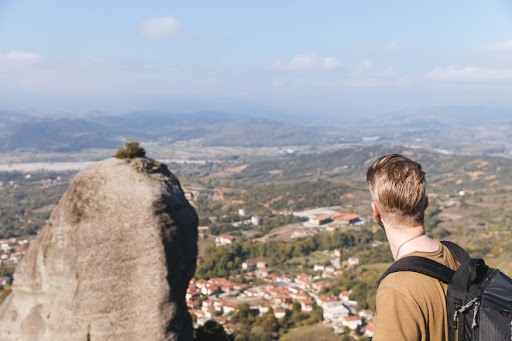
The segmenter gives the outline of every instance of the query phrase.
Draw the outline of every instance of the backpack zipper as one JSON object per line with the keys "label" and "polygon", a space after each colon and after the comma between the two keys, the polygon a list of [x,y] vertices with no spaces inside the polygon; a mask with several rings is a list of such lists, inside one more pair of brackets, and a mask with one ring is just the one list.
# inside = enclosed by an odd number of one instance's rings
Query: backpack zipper
{"label": "backpack zipper", "polygon": [[485,278],[475,298],[470,301],[463,306],[462,307],[460,303],[455,305],[455,312],[453,318],[453,327],[455,331],[455,341],[458,341],[460,335],[463,331],[459,329],[460,320],[458,314],[463,314],[469,309],[473,308],[473,318],[471,326],[471,333],[473,336],[474,340],[478,340],[477,329],[478,331],[478,317],[479,309],[483,292],[490,280],[495,274],[498,271],[495,269],[492,273]]}
{"label": "backpack zipper", "polygon": [[452,323],[453,328],[454,332],[454,341],[458,341],[459,339],[459,321],[458,316],[459,312],[460,304],[455,304],[455,312],[453,316]]}
{"label": "backpack zipper", "polygon": [[471,329],[472,327],[472,331],[473,339],[476,341],[480,340],[479,339],[478,328],[479,328],[478,321],[479,318],[478,313],[479,315],[479,310],[483,293],[490,281],[498,271],[498,269],[494,269],[484,280],[479,290],[475,299],[476,300],[477,300],[475,303],[473,319]]}

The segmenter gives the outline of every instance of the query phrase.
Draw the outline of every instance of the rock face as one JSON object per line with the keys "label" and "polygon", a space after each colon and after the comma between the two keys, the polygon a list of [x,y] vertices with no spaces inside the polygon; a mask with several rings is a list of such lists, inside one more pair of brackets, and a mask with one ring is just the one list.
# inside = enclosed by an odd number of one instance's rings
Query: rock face
{"label": "rock face", "polygon": [[146,158],[129,160],[109,159],[85,169],[76,176],[15,272],[13,291],[0,308],[0,340],[82,340],[87,341],[108,340],[192,340],[192,322],[185,303],[185,295],[188,284],[195,271],[197,254],[197,215],[184,196],[178,180],[165,166]]}

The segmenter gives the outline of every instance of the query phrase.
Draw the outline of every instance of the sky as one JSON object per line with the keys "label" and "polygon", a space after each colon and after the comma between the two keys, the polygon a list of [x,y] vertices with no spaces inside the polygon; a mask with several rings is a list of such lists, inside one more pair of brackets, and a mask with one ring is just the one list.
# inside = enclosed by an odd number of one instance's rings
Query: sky
{"label": "sky", "polygon": [[512,1],[481,1],[353,1],[323,0],[193,1],[57,0],[47,1],[25,0],[0,0],[0,110],[83,113],[93,111],[118,113],[144,110],[178,112],[216,110],[244,113],[262,112],[331,117],[369,116],[421,107],[456,106],[512,107]]}

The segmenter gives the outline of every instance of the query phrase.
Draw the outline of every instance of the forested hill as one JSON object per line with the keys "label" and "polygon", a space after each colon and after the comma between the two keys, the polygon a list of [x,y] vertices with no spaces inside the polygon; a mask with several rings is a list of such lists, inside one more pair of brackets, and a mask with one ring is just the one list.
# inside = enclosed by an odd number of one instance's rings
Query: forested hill
{"label": "forested hill", "polygon": [[[431,151],[401,147],[366,146],[341,149],[326,153],[275,157],[262,161],[242,157],[238,159],[202,164],[183,164],[173,163],[168,167],[188,186],[197,186],[201,194],[198,200],[202,201],[206,216],[209,205],[217,211],[219,205],[228,210],[230,200],[242,200],[247,209],[253,207],[255,212],[306,208],[312,205],[337,205],[341,195],[348,194],[343,200],[357,207],[367,207],[368,195],[365,182],[365,173],[370,162],[382,155],[389,153],[401,153],[421,163],[427,174],[428,193],[453,196],[460,191],[473,192],[479,195],[464,198],[466,207],[470,201],[473,205],[469,213],[481,216],[473,221],[494,223],[505,226],[511,210],[512,194],[511,159],[486,156],[447,155]],[[73,175],[69,172],[59,173],[34,173],[29,179],[24,173],[0,173],[0,208],[1,216],[0,237],[18,236],[35,233],[43,224]],[[221,191],[226,201],[212,200],[220,197],[216,191]]]}
{"label": "forested hill", "polygon": [[295,156],[289,156],[278,159],[249,163],[242,171],[230,176],[231,178],[263,181],[282,181],[312,179],[333,179],[340,178],[354,182],[365,183],[365,172],[370,163],[378,157],[390,153],[399,153],[419,162],[427,174],[428,182],[434,187],[444,188],[450,191],[457,189],[478,190],[485,188],[504,188],[512,186],[512,178],[509,173],[512,168],[512,159],[485,156],[449,155],[433,151],[409,148],[401,146],[390,147],[386,146],[369,146],[342,149],[332,152]]}
{"label": "forested hill", "polygon": [[324,144],[328,138],[319,129],[284,123],[280,121],[256,117],[212,112],[201,112],[186,114],[154,113],[134,113],[120,116],[100,115],[80,118],[38,117],[0,112],[0,152],[25,151],[70,152],[91,148],[108,149],[121,145],[123,140],[134,140],[158,142],[168,144],[178,141],[196,141],[196,144],[207,146],[278,146]]}

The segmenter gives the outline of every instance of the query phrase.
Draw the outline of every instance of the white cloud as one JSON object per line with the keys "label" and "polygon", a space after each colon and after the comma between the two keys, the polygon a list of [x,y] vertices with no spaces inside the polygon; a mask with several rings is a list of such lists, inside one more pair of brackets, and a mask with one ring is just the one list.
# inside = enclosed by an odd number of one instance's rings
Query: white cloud
{"label": "white cloud", "polygon": [[476,67],[465,67],[459,68],[452,66],[448,66],[446,67],[437,67],[428,72],[425,77],[426,79],[438,81],[468,82],[481,82],[504,81],[512,81],[512,69],[500,69]]}
{"label": "white cloud", "polygon": [[275,62],[272,66],[273,68],[278,69],[298,71],[315,70],[332,70],[341,67],[341,62],[334,57],[326,56],[327,57],[318,56],[314,54],[310,53],[304,53],[295,56],[290,60],[285,62],[281,61]]}
{"label": "white cloud", "polygon": [[410,84],[410,80],[403,78],[398,77],[395,71],[391,67],[381,70],[373,70],[373,64],[366,64],[367,68],[365,73],[361,75],[357,73],[354,77],[347,79],[343,82],[344,87],[353,88],[364,88],[387,87],[391,87],[402,86]]}
{"label": "white cloud", "polygon": [[126,96],[135,98],[142,98],[172,95],[179,96],[189,95],[194,91],[205,93],[217,93],[221,91],[221,84],[225,83],[226,76],[209,73],[171,68],[152,68],[144,64],[135,64],[131,62],[121,62],[117,60],[107,60],[86,58],[76,59],[57,58],[59,59],[45,58],[37,63],[19,63],[14,60],[24,60],[16,54],[0,54],[0,94],[9,91],[14,93],[34,95],[63,97],[70,96],[93,97]]}
{"label": "white cloud", "polygon": [[481,48],[484,50],[494,52],[512,52],[512,40],[508,40],[502,42],[486,45]]}
{"label": "white cloud", "polygon": [[[343,74],[338,73],[316,74],[302,74],[298,77],[295,75],[288,75],[287,79],[279,78],[274,78],[271,83],[274,88],[319,88],[332,89],[355,88],[378,88],[403,87],[411,84],[411,80],[407,78],[398,76],[392,68],[380,69],[375,69],[373,63],[365,60],[358,64],[351,70],[345,69]],[[364,72],[358,70],[363,68]]]}
{"label": "white cloud", "polygon": [[139,32],[142,36],[146,38],[155,40],[167,38],[174,35],[180,31],[181,25],[176,19],[170,16],[162,17],[148,19],[144,21],[139,24]]}
{"label": "white cloud", "polygon": [[356,65],[354,69],[354,72],[359,73],[364,73],[368,72],[373,69],[373,63],[371,60],[365,59]]}
{"label": "white cloud", "polygon": [[395,76],[396,74],[393,68],[388,67],[388,68],[385,69],[380,71],[375,72],[375,76],[379,78],[387,78]]}
{"label": "white cloud", "polygon": [[17,50],[12,50],[8,52],[0,55],[2,58],[9,62],[16,63],[25,64],[29,64],[37,62],[41,60],[41,57],[39,53],[27,51]]}
{"label": "white cloud", "polygon": [[374,63],[370,59],[365,59],[354,65],[352,73],[348,78],[344,79],[343,84],[344,87],[353,88],[370,88],[394,85],[398,85],[397,80],[395,77],[395,71],[389,67],[385,69],[379,70],[374,67]]}
{"label": "white cloud", "polygon": [[336,89],[347,88],[351,89],[356,88],[363,89],[376,88],[380,88],[403,87],[411,84],[410,80],[406,78],[389,79],[385,79],[377,77],[369,77],[365,78],[341,79],[328,80],[316,79],[298,79],[288,84],[298,88],[334,88]]}

